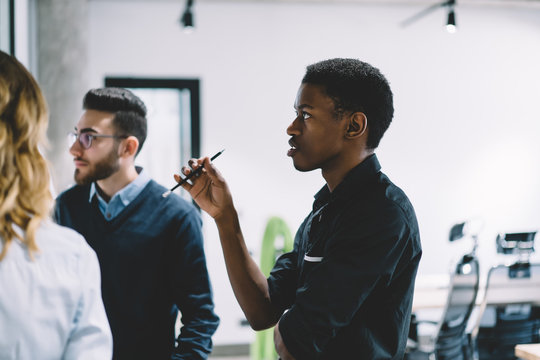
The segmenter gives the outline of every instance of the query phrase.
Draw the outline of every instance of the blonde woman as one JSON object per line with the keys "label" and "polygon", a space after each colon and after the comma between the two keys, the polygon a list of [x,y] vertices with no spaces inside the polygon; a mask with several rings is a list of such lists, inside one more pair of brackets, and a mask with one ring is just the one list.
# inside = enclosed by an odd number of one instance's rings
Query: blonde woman
{"label": "blonde woman", "polygon": [[81,235],[67,228],[55,224],[49,219],[53,203],[49,188],[49,176],[46,162],[37,148],[44,142],[48,118],[46,103],[38,85],[30,73],[13,57],[0,51],[0,360],[15,359],[112,359],[112,338],[101,298],[99,266],[96,255]]}

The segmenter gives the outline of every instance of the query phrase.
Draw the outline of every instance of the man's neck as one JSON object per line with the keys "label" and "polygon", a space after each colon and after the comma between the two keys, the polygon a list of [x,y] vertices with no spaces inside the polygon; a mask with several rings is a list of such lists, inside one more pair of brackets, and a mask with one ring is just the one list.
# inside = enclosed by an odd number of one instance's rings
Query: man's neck
{"label": "man's neck", "polygon": [[120,169],[116,172],[107,178],[96,181],[97,189],[98,192],[103,199],[108,202],[115,194],[133,181],[137,178],[138,174],[134,166],[131,166],[124,170]]}
{"label": "man's neck", "polygon": [[348,173],[355,167],[361,163],[367,158],[375,152],[371,149],[365,149],[357,156],[343,159],[343,158],[335,162],[335,166],[329,167],[322,169],[322,175],[326,182],[329,189],[331,193],[343,180]]}

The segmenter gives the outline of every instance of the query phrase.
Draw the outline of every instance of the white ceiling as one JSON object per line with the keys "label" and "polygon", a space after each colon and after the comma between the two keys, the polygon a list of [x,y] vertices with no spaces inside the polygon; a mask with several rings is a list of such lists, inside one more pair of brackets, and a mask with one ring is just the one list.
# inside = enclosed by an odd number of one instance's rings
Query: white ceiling
{"label": "white ceiling", "polygon": [[[223,3],[227,2],[232,3],[284,3],[297,4],[301,3],[308,4],[324,4],[335,3],[352,4],[356,3],[361,4],[412,4],[428,6],[444,2],[439,0],[194,0],[194,3]],[[540,0],[456,0],[456,4],[491,5],[509,6],[530,7],[540,7]],[[90,1],[101,1],[105,2],[110,1],[121,1],[140,2],[157,1],[155,0],[87,0]],[[159,1],[185,3],[186,0],[161,0]]]}

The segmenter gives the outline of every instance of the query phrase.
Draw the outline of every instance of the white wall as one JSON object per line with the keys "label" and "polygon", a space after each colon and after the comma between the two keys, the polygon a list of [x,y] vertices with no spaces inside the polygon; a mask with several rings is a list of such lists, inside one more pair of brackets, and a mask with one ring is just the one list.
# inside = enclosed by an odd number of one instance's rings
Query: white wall
{"label": "white wall", "polygon": [[[286,155],[288,138],[285,129],[294,116],[293,101],[306,65],[330,57],[356,57],[378,66],[389,80],[394,91],[395,119],[377,151],[384,170],[408,194],[416,209],[424,247],[421,274],[446,272],[451,259],[464,250],[468,244],[449,244],[446,239],[451,224],[472,217],[481,217],[487,222],[481,237],[481,251],[486,261],[494,259],[493,248],[496,231],[522,231],[540,227],[540,114],[540,8],[460,5],[456,9],[459,32],[451,36],[442,29],[447,15],[442,8],[406,28],[400,28],[399,23],[428,5],[400,5],[248,3],[196,3],[194,10],[197,31],[186,36],[177,22],[184,7],[183,2],[160,2],[90,1],[90,81],[92,86],[102,86],[105,76],[172,77],[200,78],[202,82],[202,153],[210,155],[223,148],[227,151],[215,162],[228,181],[235,198],[248,244],[256,259],[266,220],[273,215],[284,217],[293,232],[311,208],[312,196],[324,184],[319,172],[297,173]],[[243,342],[252,338],[252,332],[236,326],[242,317],[227,280],[216,230],[209,218],[204,217],[208,260],[222,325],[215,338],[216,344]]]}

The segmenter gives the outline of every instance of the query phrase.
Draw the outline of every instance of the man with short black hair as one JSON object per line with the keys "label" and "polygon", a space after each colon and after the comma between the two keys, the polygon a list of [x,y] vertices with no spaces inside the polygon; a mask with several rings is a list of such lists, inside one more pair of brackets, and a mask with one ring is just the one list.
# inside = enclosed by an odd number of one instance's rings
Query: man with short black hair
{"label": "man with short black hair", "polygon": [[[80,232],[98,255],[102,274],[102,294],[114,341],[114,359],[206,359],[212,348],[211,337],[220,322],[215,313],[203,246],[200,215],[195,207],[175,194],[165,198],[161,196],[167,189],[150,179],[143,169],[134,165],[134,159],[141,149],[147,134],[146,107],[142,101],[128,90],[119,88],[90,89],[83,101],[84,113],[74,129],[70,150],[76,167],[74,177],[77,185],[58,196],[55,214],[57,222]],[[175,344],[175,324],[179,309],[183,326]]]}
{"label": "man with short black hair", "polygon": [[274,336],[276,349],[282,360],[345,359],[403,359],[410,321],[415,277],[422,253],[417,222],[414,210],[406,195],[384,175],[374,152],[393,117],[392,91],[385,77],[373,66],[355,59],[331,59],[308,66],[295,101],[296,117],[287,129],[290,147],[288,153],[299,172],[320,169],[327,184],[316,194],[313,209],[298,230],[292,252],[281,255],[267,280],[250,256],[244,241],[235,207],[226,182],[208,158],[193,160],[182,170],[185,176],[204,165],[201,175],[182,185],[200,206],[213,217],[218,228],[230,281],[238,301],[252,327],[258,331],[275,325]]}

